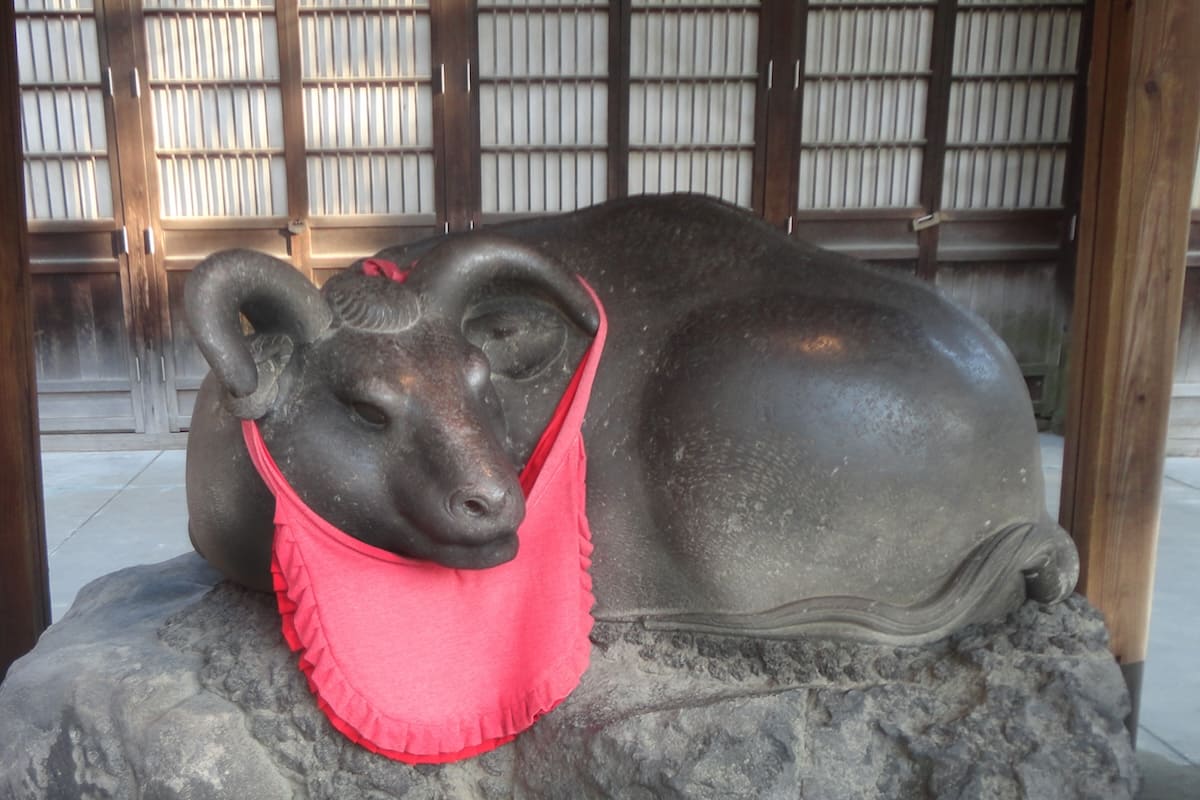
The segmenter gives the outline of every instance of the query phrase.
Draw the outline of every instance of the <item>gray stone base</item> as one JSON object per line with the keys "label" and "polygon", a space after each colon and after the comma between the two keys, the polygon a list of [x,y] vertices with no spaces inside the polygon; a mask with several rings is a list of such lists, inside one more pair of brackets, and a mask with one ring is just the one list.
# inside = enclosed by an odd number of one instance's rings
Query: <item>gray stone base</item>
{"label": "gray stone base", "polygon": [[1029,603],[1001,623],[973,627],[930,647],[906,649],[826,641],[770,641],[652,632],[632,624],[597,624],[592,665],[576,693],[511,745],[457,765],[410,767],[369,753],[341,737],[318,711],[281,636],[272,599],[225,584],[197,556],[112,573],[85,588],[69,614],[45,634],[34,652],[14,665],[0,691],[0,798],[394,798],[846,798],[1131,798],[1137,783],[1134,753],[1122,724],[1129,702],[1099,615],[1077,596],[1054,608]]}

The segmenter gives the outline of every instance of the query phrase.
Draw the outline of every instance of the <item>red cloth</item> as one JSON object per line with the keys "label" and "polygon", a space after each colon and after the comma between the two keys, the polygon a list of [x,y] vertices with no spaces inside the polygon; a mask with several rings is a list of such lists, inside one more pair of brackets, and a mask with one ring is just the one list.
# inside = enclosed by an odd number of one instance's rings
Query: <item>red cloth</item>
{"label": "red cloth", "polygon": [[243,422],[244,437],[253,462],[276,498],[273,574],[285,639],[296,652],[319,706],[338,730],[372,751],[409,763],[439,763],[473,756],[507,742],[564,699],[576,687],[589,662],[591,625],[590,532],[585,513],[586,460],[581,427],[607,328],[603,310],[589,287],[600,313],[600,328],[521,478],[527,495],[527,515],[519,530],[519,554],[509,563],[485,570],[459,570],[399,556],[364,543],[335,528],[303,503],[278,469],[253,421]]}
{"label": "red cloth", "polygon": [[362,270],[363,274],[369,276],[380,276],[387,277],[394,281],[402,283],[407,279],[409,270],[402,269],[392,262],[380,259],[371,258],[364,260]]}

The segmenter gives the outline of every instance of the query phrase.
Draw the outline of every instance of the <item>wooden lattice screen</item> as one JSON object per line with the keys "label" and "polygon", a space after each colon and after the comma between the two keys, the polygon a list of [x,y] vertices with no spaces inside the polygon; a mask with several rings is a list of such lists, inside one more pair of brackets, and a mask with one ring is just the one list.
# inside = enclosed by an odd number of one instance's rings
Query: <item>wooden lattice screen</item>
{"label": "wooden lattice screen", "polygon": [[478,18],[480,134],[481,210],[484,215],[567,211],[605,200],[607,195],[608,15],[604,6],[593,3],[518,4],[494,0],[480,0]]}
{"label": "wooden lattice screen", "polygon": [[688,191],[709,194],[743,206],[752,206],[756,90],[758,85],[759,3],[755,0],[685,6],[660,0],[634,0],[630,12],[629,63],[630,67],[628,189],[631,194]]}
{"label": "wooden lattice screen", "polygon": [[17,0],[28,192],[39,325],[39,377],[46,430],[185,430],[204,365],[190,341],[179,303],[186,274],[206,253],[223,246],[253,246],[285,258],[319,282],[343,263],[387,244],[523,215],[566,211],[609,198],[645,192],[700,191],[746,206],[794,234],[926,278],[985,314],[1019,356],[1042,414],[1055,404],[1067,305],[1065,292],[1078,171],[1081,52],[1088,18],[1084,0],[788,0],[279,0]]}
{"label": "wooden lattice screen", "polygon": [[430,60],[430,17],[427,3],[385,7],[352,7],[327,1],[303,0],[300,5],[301,53],[303,68],[306,165],[310,214],[322,217],[370,215],[398,216],[435,215],[432,68]]}
{"label": "wooden lattice screen", "polygon": [[797,209],[915,208],[919,206],[934,12],[933,7],[907,6],[857,8],[840,6],[815,7],[809,13],[803,72],[803,102],[797,201]]}
{"label": "wooden lattice screen", "polygon": [[39,7],[33,0],[18,0],[15,7],[21,15],[17,27],[27,207],[29,221],[110,220],[114,216],[108,138],[103,98],[104,89],[94,9],[88,2],[73,3],[70,8],[55,13]]}

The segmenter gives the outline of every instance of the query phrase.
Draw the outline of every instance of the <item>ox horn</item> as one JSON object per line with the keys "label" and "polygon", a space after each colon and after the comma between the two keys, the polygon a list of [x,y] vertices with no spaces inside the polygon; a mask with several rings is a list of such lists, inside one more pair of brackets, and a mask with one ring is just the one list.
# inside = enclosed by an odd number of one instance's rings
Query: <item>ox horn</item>
{"label": "ox horn", "polygon": [[[259,394],[260,368],[243,332],[239,315],[243,313],[258,334],[284,334],[290,341],[283,349],[282,358],[290,357],[291,345],[312,342],[331,325],[332,314],[318,290],[300,273],[284,262],[271,256],[251,250],[228,250],[211,255],[193,269],[186,282],[184,302],[189,326],[204,357],[235,403]],[[260,407],[263,403],[255,401],[248,406]]]}
{"label": "ox horn", "polygon": [[571,320],[590,335],[594,335],[599,325],[599,313],[580,281],[557,260],[536,248],[508,237],[493,233],[482,233],[448,239],[421,258],[407,282],[426,299],[429,309],[438,311],[451,319],[461,319],[473,295],[480,287],[497,280],[506,280],[529,284],[544,291]]}

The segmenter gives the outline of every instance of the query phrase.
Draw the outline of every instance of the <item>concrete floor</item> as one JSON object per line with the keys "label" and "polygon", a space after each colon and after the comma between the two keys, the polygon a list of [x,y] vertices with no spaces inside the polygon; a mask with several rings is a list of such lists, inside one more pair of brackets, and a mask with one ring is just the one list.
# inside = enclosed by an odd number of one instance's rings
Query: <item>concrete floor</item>
{"label": "concrete floor", "polygon": [[[55,620],[65,614],[79,589],[91,580],[125,566],[161,561],[190,550],[186,527],[183,450],[91,453],[45,453],[43,459],[52,608]],[[1167,460],[1149,653],[1146,664],[1138,745],[1144,775],[1143,800],[1200,800],[1200,637],[1197,633],[1197,578],[1200,574],[1200,458]],[[1054,510],[1061,482],[1062,439],[1045,434],[1042,438],[1048,500]]]}

